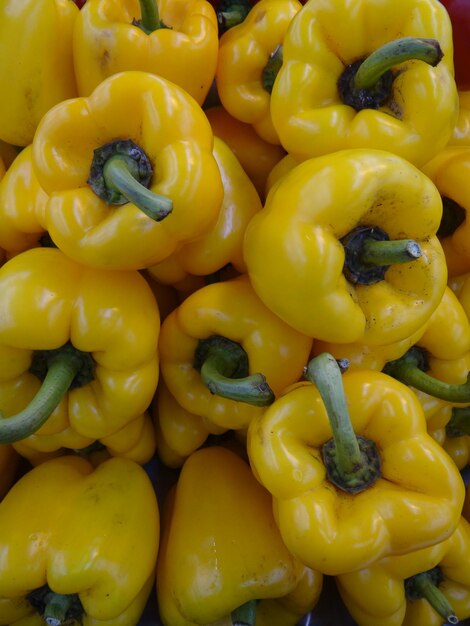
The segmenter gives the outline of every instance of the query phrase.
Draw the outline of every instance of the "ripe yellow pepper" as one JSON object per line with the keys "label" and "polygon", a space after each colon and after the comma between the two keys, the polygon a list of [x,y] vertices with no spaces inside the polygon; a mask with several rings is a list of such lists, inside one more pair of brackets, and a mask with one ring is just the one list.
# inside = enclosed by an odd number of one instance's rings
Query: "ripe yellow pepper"
{"label": "ripe yellow pepper", "polygon": [[270,109],[271,90],[282,60],[282,45],[285,34],[293,18],[302,7],[300,0],[261,0],[256,3],[242,22],[226,31],[220,38],[216,77],[217,93],[224,108],[235,118],[245,123],[251,124],[258,135],[267,142],[275,144],[281,143],[272,123]]}
{"label": "ripe yellow pepper", "polygon": [[428,432],[443,448],[449,455],[460,470],[464,469],[470,462],[470,436],[465,432],[469,432],[470,424],[469,405],[465,405],[453,404],[430,396],[421,392],[417,391],[417,395],[422,405],[426,419]]}
{"label": "ripe yellow pepper", "polygon": [[424,414],[414,393],[404,385],[382,373],[365,370],[348,372],[342,376],[333,357],[325,353],[311,360],[307,369],[307,381],[291,387],[259,416],[253,419],[248,429],[247,447],[251,466],[258,479],[272,494],[274,515],[286,545],[293,554],[309,567],[326,574],[337,575],[363,568],[386,556],[401,555],[436,544],[448,538],[457,527],[462,509],[465,491],[463,480],[454,463],[427,432]]}
{"label": "ripe yellow pepper", "polygon": [[470,577],[468,565],[470,557],[470,525],[462,516],[457,528],[450,538],[437,545],[404,555],[388,557],[365,569],[339,576],[336,580],[342,599],[358,626],[443,626],[443,624],[456,624],[470,616]]}
{"label": "ripe yellow pepper", "polygon": [[377,345],[389,344],[407,338],[425,324],[439,304],[446,287],[447,275],[444,253],[436,235],[442,215],[442,202],[437,188],[422,172],[398,156],[382,151],[357,149],[342,151],[300,163],[286,174],[272,187],[262,211],[256,214],[247,227],[244,244],[245,260],[253,287],[264,303],[293,328],[314,338],[337,343],[362,342]]}
{"label": "ripe yellow pepper", "polygon": [[442,196],[443,204],[443,215],[440,227],[437,233],[445,253],[449,276],[457,276],[470,271],[470,220],[467,220],[467,213],[470,209],[470,184],[469,180],[470,172],[470,145],[466,146],[448,146],[422,167],[424,173],[433,181]]}
{"label": "ripe yellow pepper", "polygon": [[119,624],[130,626],[137,624],[151,590],[159,545],[159,510],[153,486],[145,471],[138,465],[127,459],[114,458],[103,463],[96,469],[86,460],[77,456],[64,456],[39,465],[27,473],[13,486],[0,504],[0,553],[3,559],[0,574],[0,624],[29,624],[28,619],[36,614],[53,624],[66,624],[71,617],[88,626]]}
{"label": "ripe yellow pepper", "polygon": [[224,195],[218,218],[212,228],[201,237],[182,246],[169,257],[160,263],[149,267],[147,272],[158,281],[165,284],[176,284],[192,275],[204,276],[214,274],[229,264],[239,273],[247,272],[243,254],[243,239],[247,225],[252,218],[262,207],[258,193],[233,152],[220,138],[214,137],[213,155],[218,165],[223,186]]}
{"label": "ripe yellow pepper", "polygon": [[[114,272],[87,268],[72,261],[55,248],[34,248],[12,258],[0,268],[0,410],[9,417],[0,421],[0,440],[6,442],[18,441],[30,436],[41,427],[40,436],[59,432],[70,426],[76,433],[92,440],[109,437],[143,414],[150,404],[156,389],[159,374],[157,348],[160,322],[158,308],[150,288],[143,277],[136,271]],[[30,439],[28,445],[35,446]]]}
{"label": "ripe yellow pepper", "polygon": [[223,187],[217,164],[213,156],[213,134],[207,119],[199,105],[180,87],[155,75],[136,71],[117,74],[103,81],[89,97],[70,99],[59,104],[42,118],[33,142],[33,163],[39,183],[50,197],[44,209],[42,227],[48,231],[54,243],[70,257],[85,264],[110,269],[140,269],[159,262],[174,252],[178,246],[205,233],[217,219],[223,198]]}
{"label": "ripe yellow pepper", "polygon": [[167,387],[178,403],[189,412],[202,416],[213,424],[226,429],[238,429],[246,427],[254,415],[261,413],[287,385],[299,380],[311,349],[312,340],[292,329],[265,307],[253,291],[247,276],[243,275],[231,280],[208,285],[191,294],[163,322],[160,335],[159,348],[161,373]]}
{"label": "ripe yellow pepper", "polygon": [[15,0],[6,0],[2,2],[0,18],[0,57],[3,61],[0,65],[0,90],[4,95],[0,103],[0,139],[8,143],[19,146],[25,146],[31,143],[38,124],[44,114],[57,103],[77,95],[72,56],[72,38],[74,23],[79,12],[75,3],[67,0]]}
{"label": "ripe yellow pepper", "polygon": [[73,38],[74,62],[79,95],[88,96],[104,80],[114,74],[128,70],[140,70],[158,75],[180,86],[202,105],[208,93],[215,76],[218,48],[218,26],[216,12],[208,0],[87,0],[76,20]]}
{"label": "ripe yellow pepper", "polygon": [[451,23],[446,10],[439,0],[392,0],[372,3],[366,0],[359,0],[352,11],[349,0],[309,0],[293,19],[284,40],[283,61],[271,94],[271,113],[273,124],[285,149],[300,160],[349,148],[368,148],[388,150],[417,165],[425,163],[443,148],[450,138],[458,117],[458,94],[453,75],[453,52]]}
{"label": "ripe yellow pepper", "polygon": [[286,154],[282,146],[271,144],[265,141],[258,135],[250,124],[242,122],[229,114],[223,106],[212,106],[205,111],[215,136],[220,137],[230,147],[255,186],[261,199],[265,200],[266,183],[268,176],[275,164],[279,162]]}
{"label": "ripe yellow pepper", "polygon": [[239,607],[251,601],[281,598],[297,590],[300,583],[311,591],[307,611],[318,601],[323,577],[317,573],[306,577],[305,568],[288,550],[284,544],[274,521],[269,493],[256,481],[248,464],[235,453],[220,446],[195,451],[184,464],[175,489],[166,502],[162,528],[162,537],[157,568],[157,592],[160,615],[164,626],[193,626],[197,624],[211,624],[228,616]]}

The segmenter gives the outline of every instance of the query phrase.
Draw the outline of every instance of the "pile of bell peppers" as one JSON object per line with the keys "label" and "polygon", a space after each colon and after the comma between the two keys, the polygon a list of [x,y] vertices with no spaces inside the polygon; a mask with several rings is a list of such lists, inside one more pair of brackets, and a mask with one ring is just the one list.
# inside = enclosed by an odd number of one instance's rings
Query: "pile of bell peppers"
{"label": "pile of bell peppers", "polygon": [[332,588],[350,622],[362,626],[440,626],[470,621],[470,217],[470,103],[470,0],[21,0],[0,3],[0,281],[0,626],[160,624],[164,626],[307,626]]}

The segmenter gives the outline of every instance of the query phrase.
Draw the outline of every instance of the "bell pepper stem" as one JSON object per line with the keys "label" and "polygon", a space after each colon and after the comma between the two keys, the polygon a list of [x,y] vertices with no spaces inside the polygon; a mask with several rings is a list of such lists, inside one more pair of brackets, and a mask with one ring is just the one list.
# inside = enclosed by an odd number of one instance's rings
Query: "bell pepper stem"
{"label": "bell pepper stem", "polygon": [[103,175],[106,185],[116,190],[130,202],[134,204],[150,218],[157,222],[163,220],[172,211],[173,205],[172,200],[168,198],[154,193],[142,185],[132,174],[135,165],[132,159],[120,154],[116,154],[108,159],[104,165],[103,170]]}
{"label": "bell pepper stem", "polygon": [[428,572],[424,572],[415,575],[411,578],[414,592],[417,597],[427,600],[434,610],[449,624],[458,624],[459,620],[455,614],[453,608],[447,598],[440,590],[434,581],[432,576],[429,576]]}
{"label": "bell pepper stem", "polygon": [[256,608],[257,604],[255,599],[242,605],[232,612],[231,617],[233,626],[254,626],[256,623]]}
{"label": "bell pepper stem", "polygon": [[364,239],[361,254],[361,261],[367,265],[386,266],[399,263],[404,263],[418,259],[421,255],[421,246],[415,241],[410,239],[378,241],[372,238]]}
{"label": "bell pepper stem", "polygon": [[409,60],[418,60],[423,61],[432,66],[436,66],[442,58],[443,54],[438,42],[433,39],[405,37],[387,43],[376,50],[362,62],[353,80],[353,84],[356,89],[369,89],[373,87],[384,73],[397,65]]}
{"label": "bell pepper stem", "polygon": [[267,63],[263,69],[261,83],[264,89],[270,94],[271,94],[275,80],[281,68],[283,61],[283,52],[282,45],[278,45],[275,49],[271,54],[269,58]]}
{"label": "bell pepper stem", "polygon": [[322,353],[310,361],[307,367],[306,378],[315,384],[322,398],[327,412],[335,444],[337,465],[339,473],[346,475],[353,473],[355,468],[362,462],[362,456],[356,435],[353,429],[344,393],[341,371],[335,358],[330,353]]}
{"label": "bell pepper stem", "polygon": [[81,359],[71,352],[66,352],[55,357],[49,364],[47,373],[41,386],[29,405],[13,416],[7,417],[0,411],[0,443],[4,444],[17,442],[33,434],[44,424],[63,398],[82,365]]}
{"label": "bell pepper stem", "polygon": [[51,592],[48,596],[46,605],[44,611],[43,618],[46,624],[50,626],[61,626],[66,620],[68,612],[72,606],[74,601],[74,595],[64,595]]}
{"label": "bell pepper stem", "polygon": [[470,402],[470,372],[465,383],[459,384],[453,384],[442,381],[426,373],[425,357],[423,352],[420,348],[415,346],[409,350],[400,358],[394,361],[387,363],[383,370],[388,375],[431,396],[451,402],[462,403]]}
{"label": "bell pepper stem", "polygon": [[228,30],[237,25],[242,23],[248,14],[252,7],[251,3],[247,0],[224,0],[218,5],[217,12],[217,16],[219,32],[219,36]]}
{"label": "bell pepper stem", "polygon": [[464,407],[453,407],[451,413],[451,417],[446,426],[446,436],[451,438],[464,436],[466,435],[470,435],[470,409],[469,405]]}
{"label": "bell pepper stem", "polygon": [[141,18],[139,25],[142,30],[148,34],[152,33],[152,32],[161,28],[161,24],[159,14],[157,2],[156,0],[139,0],[140,7],[141,11]]}
{"label": "bell pepper stem", "polygon": [[256,406],[266,406],[274,402],[274,394],[266,381],[265,376],[259,373],[248,375],[248,359],[246,353],[239,344],[226,338],[218,336],[213,336],[199,342],[195,357],[195,367],[200,370],[201,378],[211,393],[229,399],[250,404]]}

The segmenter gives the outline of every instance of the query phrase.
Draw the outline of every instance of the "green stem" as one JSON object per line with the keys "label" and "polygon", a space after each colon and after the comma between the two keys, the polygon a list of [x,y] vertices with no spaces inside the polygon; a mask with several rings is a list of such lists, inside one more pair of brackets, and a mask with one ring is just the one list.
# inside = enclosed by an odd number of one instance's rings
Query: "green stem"
{"label": "green stem", "polygon": [[161,27],[157,2],[156,0],[139,0],[140,7],[141,11],[141,19],[139,23],[140,28],[145,32],[149,34]]}
{"label": "green stem", "polygon": [[421,255],[421,249],[419,245],[416,241],[410,239],[377,241],[377,240],[370,238],[364,240],[361,255],[361,260],[365,265],[386,266],[399,263],[406,263],[412,260],[418,259]]}
{"label": "green stem", "polygon": [[451,417],[446,426],[446,436],[450,438],[461,437],[461,436],[470,435],[470,405],[465,407],[453,407],[451,413]]}
{"label": "green stem", "polygon": [[217,9],[217,18],[218,22],[219,36],[233,27],[243,22],[250,11],[252,6],[249,0],[223,0],[219,5]]}
{"label": "green stem", "polygon": [[436,66],[442,58],[443,54],[438,42],[433,39],[405,37],[387,43],[367,57],[361,64],[353,79],[353,85],[355,89],[369,89],[374,87],[383,74],[397,65],[409,60],[418,60],[423,61],[432,66]]}
{"label": "green stem", "polygon": [[270,94],[271,94],[275,80],[281,68],[283,61],[283,52],[282,45],[278,45],[275,49],[270,56],[268,61],[262,72],[262,78],[261,80],[263,88]]}
{"label": "green stem", "polygon": [[382,371],[387,374],[406,384],[415,388],[431,396],[451,402],[460,403],[470,403],[470,372],[465,383],[459,384],[452,384],[441,381],[426,373],[427,365],[427,360],[424,351],[420,348],[415,346],[409,350],[400,358],[394,361],[388,362]]}
{"label": "green stem", "polygon": [[233,626],[254,626],[256,623],[256,610],[257,604],[256,600],[252,600],[239,607],[231,613],[231,617]]}
{"label": "green stem", "polygon": [[68,612],[73,605],[74,599],[73,595],[64,595],[51,592],[48,597],[43,616],[44,622],[50,626],[61,626],[66,620]]}
{"label": "green stem", "polygon": [[362,463],[362,456],[357,438],[352,426],[345,398],[341,371],[335,358],[327,353],[322,353],[310,361],[307,367],[306,378],[317,386],[327,411],[335,443],[337,463],[339,472],[345,476],[353,473],[358,464]]}
{"label": "green stem", "polygon": [[248,375],[248,357],[242,347],[235,342],[220,336],[213,336],[199,342],[195,356],[195,367],[200,370],[201,378],[211,393],[225,398],[258,406],[268,406],[274,401],[274,394],[266,381],[265,376],[259,373]]}
{"label": "green stem", "polygon": [[49,362],[47,373],[41,386],[29,405],[13,416],[7,417],[0,411],[0,444],[13,443],[23,439],[35,433],[46,421],[59,404],[82,367],[82,358],[72,352],[65,352],[59,354]]}
{"label": "green stem", "polygon": [[431,570],[414,575],[405,581],[405,588],[408,599],[412,600],[421,599],[425,599],[447,624],[458,624],[459,620],[455,614],[453,607],[445,596],[438,587],[439,582],[443,579],[438,567]]}
{"label": "green stem", "polygon": [[173,206],[172,200],[163,196],[154,193],[142,185],[134,176],[132,172],[135,167],[133,159],[124,155],[116,154],[108,159],[104,165],[103,170],[103,175],[106,186],[117,191],[129,201],[135,205],[149,217],[157,222],[162,220],[171,213]]}

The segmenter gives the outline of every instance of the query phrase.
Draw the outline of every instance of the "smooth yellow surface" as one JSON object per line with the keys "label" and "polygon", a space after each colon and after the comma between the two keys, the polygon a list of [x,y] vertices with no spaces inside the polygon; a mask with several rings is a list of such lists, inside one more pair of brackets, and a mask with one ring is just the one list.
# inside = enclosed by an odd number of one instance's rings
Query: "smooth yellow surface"
{"label": "smooth yellow surface", "polygon": [[68,0],[4,0],[1,5],[0,20],[0,57],[3,61],[0,66],[0,91],[4,96],[0,103],[0,139],[13,145],[26,146],[31,142],[38,124],[45,113],[60,101],[77,96],[72,57],[72,33],[75,20],[79,12],[75,3]]}
{"label": "smooth yellow surface", "polygon": [[[159,262],[175,251],[179,245],[204,234],[216,221],[223,198],[223,187],[217,163],[212,154],[213,138],[211,127],[199,105],[180,87],[158,76],[143,72],[134,71],[117,74],[102,82],[90,96],[64,101],[43,117],[33,143],[33,163],[39,183],[50,197],[44,211],[43,228],[49,232],[55,244],[69,256],[82,264],[110,269],[140,269]],[[112,207],[96,196],[87,183],[94,149],[117,139],[131,139],[144,150],[154,168],[149,190],[172,199],[174,211],[162,221],[157,222],[148,217],[132,203]]]}
{"label": "smooth yellow surface", "polygon": [[172,500],[168,503],[163,525],[162,540],[157,569],[157,593],[161,618],[164,626],[187,626],[191,624],[209,624],[225,617],[232,611],[249,600],[280,597],[290,593],[296,588],[305,569],[290,553],[282,541],[273,517],[270,495],[255,479],[248,464],[236,454],[222,447],[217,446],[199,450],[188,458],[182,469]]}
{"label": "smooth yellow surface", "polygon": [[[245,260],[253,287],[263,302],[292,327],[314,338],[337,343],[361,342],[376,345],[390,344],[407,338],[424,325],[437,307],[445,291],[447,275],[444,253],[435,234],[439,226],[442,214],[442,202],[437,188],[427,177],[410,163],[389,152],[357,149],[344,151],[305,161],[289,171],[272,187],[262,211],[256,214],[247,227],[244,246]],[[343,273],[345,251],[340,239],[358,226],[374,226],[382,228],[392,240],[410,238],[419,242],[422,252],[421,257],[409,263],[390,265],[383,280],[371,285],[355,285],[348,283]]]}
{"label": "smooth yellow surface", "polygon": [[354,496],[336,488],[328,479],[321,454],[321,446],[333,436],[321,395],[312,383],[299,383],[295,385],[252,421],[248,430],[247,447],[251,465],[256,476],[272,494],[275,516],[285,543],[294,555],[311,568],[329,575],[337,575],[365,567],[385,556],[400,555],[434,545],[448,538],[457,526],[462,508],[465,489],[460,473],[450,458],[426,431],[426,421],[418,399],[409,388],[381,372],[363,370],[344,373],[343,378],[345,395],[354,432],[375,442],[381,458],[381,478],[370,487]]}
{"label": "smooth yellow surface", "polygon": [[[419,166],[429,160],[448,143],[457,120],[459,104],[457,88],[453,76],[453,49],[451,24],[447,11],[438,0],[309,0],[293,19],[284,39],[283,52],[284,62],[275,82],[271,96],[271,113],[273,124],[285,149],[300,160],[349,148],[371,148],[389,150]],[[407,36],[437,39],[445,55],[435,68],[421,61],[408,61],[395,68],[391,99],[377,109],[356,110],[342,101],[336,83],[347,65],[365,57],[386,43]]]}
{"label": "smooth yellow surface", "polygon": [[107,77],[125,70],[140,70],[160,76],[182,87],[200,104],[204,102],[215,76],[218,50],[218,25],[215,10],[207,0],[156,0],[160,18],[166,27],[147,34],[132,22],[141,18],[139,0],[87,0],[76,21],[73,37],[74,63],[79,94],[86,97]]}

